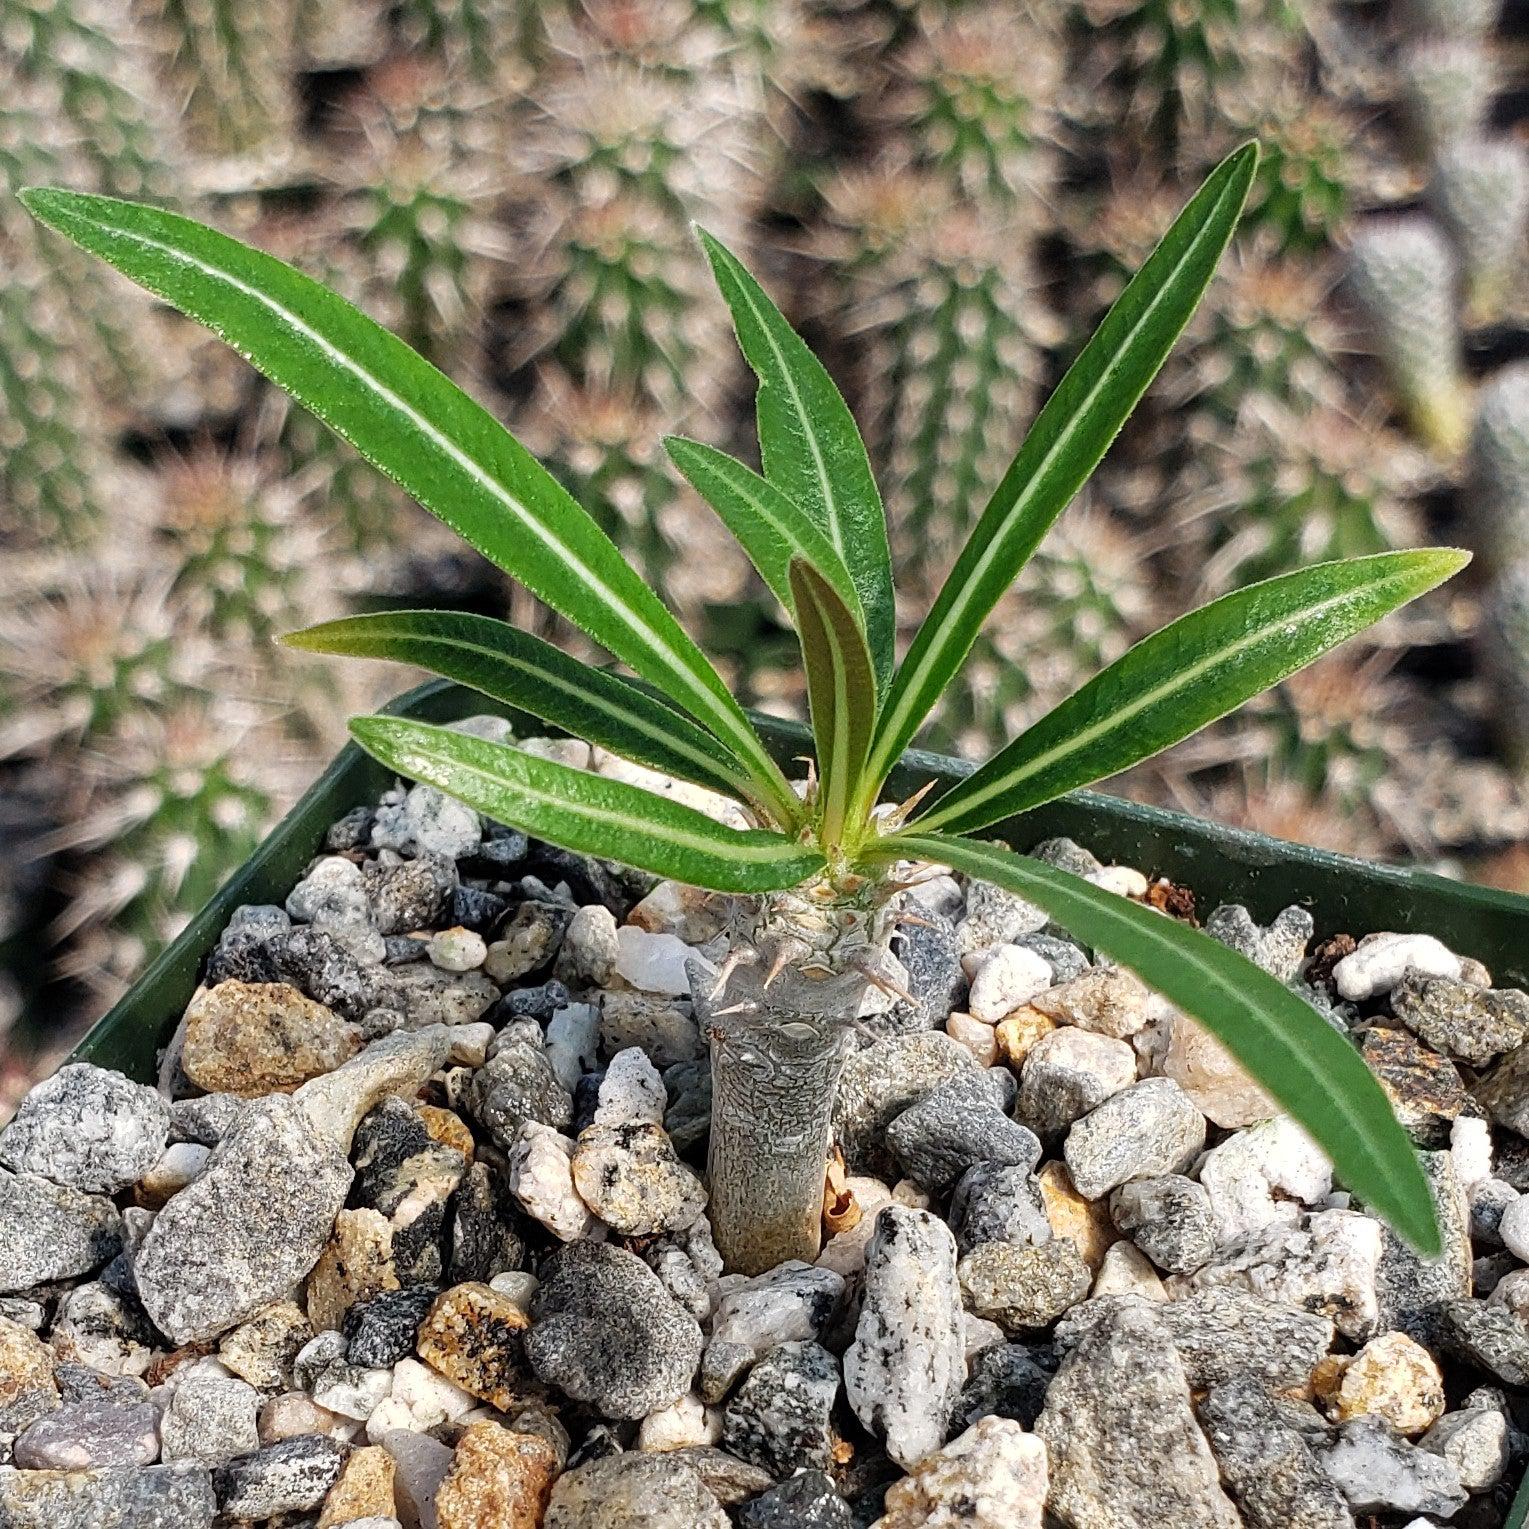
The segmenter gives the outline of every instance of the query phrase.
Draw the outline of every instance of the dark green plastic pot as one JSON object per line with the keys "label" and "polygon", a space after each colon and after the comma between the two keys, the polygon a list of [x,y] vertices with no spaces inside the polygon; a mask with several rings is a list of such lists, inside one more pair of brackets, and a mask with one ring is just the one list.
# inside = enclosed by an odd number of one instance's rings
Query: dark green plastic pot
{"label": "dark green plastic pot", "polygon": [[[1418,930],[1435,934],[1454,950],[1483,960],[1500,985],[1529,986],[1529,898],[1458,883],[1431,874],[1368,863],[1089,792],[1081,792],[996,827],[992,834],[1023,850],[1058,834],[1071,837],[1107,862],[1126,864],[1191,886],[1202,908],[1240,901],[1264,922],[1293,902],[1311,909],[1320,937],[1343,931]],[[204,961],[236,906],[282,902],[320,847],[329,825],[354,806],[371,803],[393,782],[392,774],[352,744],[345,748],[250,858],[80,1044],[70,1059],[115,1068],[139,1080],[153,1081],[157,1059],[196,985]],[[545,728],[462,687],[435,680],[402,695],[386,710],[427,721],[446,722],[489,711],[500,712],[535,733]],[[956,779],[971,767],[947,757],[914,751],[905,756],[888,793],[899,800],[929,778]],[[761,717],[761,729],[782,762],[802,754],[808,741],[800,726]],[[1507,1520],[1507,1529],[1521,1529],[1529,1515],[1528,1475]]]}
{"label": "dark green plastic pot", "polygon": [[[1090,792],[1080,792],[997,826],[991,833],[1022,850],[1058,834],[1073,838],[1107,862],[1127,864],[1190,886],[1204,910],[1226,901],[1243,903],[1262,921],[1293,902],[1311,909],[1320,937],[1343,931],[1418,930],[1435,934],[1453,949],[1484,961],[1500,985],[1529,986],[1529,898],[1459,883],[1426,873],[1376,865]],[[318,850],[331,823],[355,805],[372,803],[394,780],[391,773],[352,744],[344,749],[249,859],[83,1040],[71,1059],[90,1061],[147,1081],[154,1076],[156,1051],[164,1045],[195,987],[203,963],[236,906],[282,902]],[[435,680],[398,697],[386,710],[435,723],[485,712],[504,714],[533,732],[546,728],[462,687]],[[899,800],[929,778],[956,779],[971,767],[945,756],[909,751],[891,782],[888,795]],[[761,729],[782,762],[804,753],[808,743],[803,728],[775,719],[759,718]]]}

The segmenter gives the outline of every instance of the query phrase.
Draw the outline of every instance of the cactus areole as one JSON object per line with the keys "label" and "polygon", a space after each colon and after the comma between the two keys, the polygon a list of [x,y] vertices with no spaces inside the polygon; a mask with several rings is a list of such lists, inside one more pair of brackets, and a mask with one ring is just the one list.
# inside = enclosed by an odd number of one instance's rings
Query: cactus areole
{"label": "cactus areole", "polygon": [[917,921],[908,886],[933,865],[998,886],[1037,905],[1078,940],[1128,967],[1209,1030],[1324,1147],[1350,1188],[1420,1248],[1439,1246],[1431,1198],[1413,1148],[1355,1049],[1299,996],[1233,950],[1124,897],[978,836],[986,828],[1137,763],[1218,718],[1459,569],[1464,553],[1429,548],[1325,563],[1243,588],[1183,617],[1132,647],[960,782],[902,803],[882,803],[883,784],[971,653],[984,622],[1106,451],[1190,318],[1234,229],[1256,169],[1256,147],[1245,145],[1213,171],[1119,298],[1032,424],[900,664],[894,660],[896,612],[883,504],[856,424],[827,372],[738,259],[704,233],[702,241],[757,386],[761,473],[704,444],[671,438],[672,460],[735,536],[798,633],[815,745],[803,785],[789,781],[712,665],[591,517],[487,412],[409,347],[334,294],[274,258],[162,209],[58,190],[30,190],[22,199],[40,220],[213,330],[420,502],[645,683],[584,664],[506,623],[454,611],[387,612],[326,623],[286,639],[302,649],[419,664],[630,760],[706,788],[738,804],[727,825],[680,801],[497,742],[395,716],[355,718],[354,737],[386,765],[546,841],[730,896],[733,941],[719,970],[691,970],[694,1003],[712,1058],[711,1207],[717,1244],[731,1267],[748,1273],[818,1252],[835,1083],[866,1007],[905,997],[888,941],[899,921]]}

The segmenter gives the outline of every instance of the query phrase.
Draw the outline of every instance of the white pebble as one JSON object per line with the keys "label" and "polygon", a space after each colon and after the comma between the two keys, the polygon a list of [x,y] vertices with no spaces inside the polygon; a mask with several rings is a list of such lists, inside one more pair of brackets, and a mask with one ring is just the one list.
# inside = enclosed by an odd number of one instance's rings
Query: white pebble
{"label": "white pebble", "polygon": [[567,1243],[589,1234],[597,1221],[575,1190],[570,1163],[576,1144],[550,1127],[535,1121],[523,1122],[509,1156],[509,1179],[511,1192],[527,1213]]}
{"label": "white pebble", "polygon": [[1130,1240],[1122,1239],[1111,1244],[1106,1250],[1090,1293],[1092,1298],[1114,1295],[1137,1295],[1152,1301],[1163,1302],[1169,1298],[1160,1276],[1151,1263]]}
{"label": "white pebble", "polygon": [[1278,1116],[1233,1134],[1202,1157],[1198,1177],[1210,1198],[1220,1244],[1276,1222],[1296,1223],[1302,1206],[1323,1204],[1332,1190],[1332,1169],[1328,1158],[1289,1116]]}
{"label": "white pebble", "polygon": [[1339,996],[1350,1001],[1361,1001],[1393,990],[1409,970],[1432,976],[1457,978],[1461,970],[1461,959],[1431,935],[1387,932],[1367,936],[1353,952],[1336,963],[1332,975]]}
{"label": "white pebble", "polygon": [[1473,1185],[1493,1175],[1493,1151],[1490,1127],[1486,1121],[1478,1117],[1461,1115],[1452,1122],[1450,1137],[1450,1151],[1457,1179],[1467,1190]]}
{"label": "white pebble", "polygon": [[692,959],[705,960],[698,952],[672,934],[650,934],[629,924],[617,930],[618,950],[616,968],[617,974],[639,991],[670,996],[689,996],[690,987],[685,965]]}
{"label": "white pebble", "polygon": [[722,1431],[721,1410],[707,1407],[697,1395],[689,1393],[670,1405],[653,1412],[643,1419],[638,1432],[638,1448],[643,1451],[660,1452],[696,1446],[711,1446],[720,1443]]}
{"label": "white pebble", "polygon": [[453,1064],[475,1068],[483,1066],[487,1058],[489,1048],[497,1033],[493,1025],[487,1022],[474,1022],[450,1027],[450,1040],[451,1046],[449,1061]]}
{"label": "white pebble", "polygon": [[972,1018],[991,1023],[996,1023],[1052,985],[1052,968],[1037,952],[1021,946],[1001,945],[993,948],[972,979],[968,1009]]}
{"label": "white pebble", "polygon": [[426,952],[429,959],[437,968],[452,972],[465,972],[482,966],[487,956],[487,944],[479,933],[460,926],[434,933],[429,939]]}
{"label": "white pebble", "polygon": [[140,1188],[147,1199],[161,1202],[165,1201],[199,1177],[211,1156],[211,1148],[193,1143],[176,1143],[169,1145],[154,1166],[140,1181]]}
{"label": "white pebble", "polygon": [[1149,884],[1145,875],[1133,867],[1111,865],[1089,875],[1085,879],[1097,887],[1127,897],[1145,897]]}
{"label": "white pebble", "polygon": [[535,1275],[524,1271],[510,1271],[493,1276],[489,1282],[490,1289],[510,1301],[524,1312],[529,1313],[531,1301],[540,1283]]}
{"label": "white pebble", "polygon": [[1503,1213],[1498,1229],[1502,1242],[1509,1252],[1522,1263],[1529,1264],[1529,1196],[1519,1196]]}
{"label": "white pebble", "polygon": [[982,1067],[993,1066],[997,1056],[997,1040],[994,1026],[978,1019],[967,1013],[957,1011],[950,1014],[946,1022],[946,1033],[969,1050]]}
{"label": "white pebble", "polygon": [[620,1126],[635,1123],[649,1123],[662,1126],[667,1097],[662,1079],[654,1065],[640,1048],[630,1047],[619,1052],[611,1061],[599,1088],[594,1124],[606,1126]]}
{"label": "white pebble", "polygon": [[314,1402],[327,1411],[364,1423],[392,1391],[392,1371],[383,1368],[367,1369],[338,1364],[316,1385],[312,1393]]}

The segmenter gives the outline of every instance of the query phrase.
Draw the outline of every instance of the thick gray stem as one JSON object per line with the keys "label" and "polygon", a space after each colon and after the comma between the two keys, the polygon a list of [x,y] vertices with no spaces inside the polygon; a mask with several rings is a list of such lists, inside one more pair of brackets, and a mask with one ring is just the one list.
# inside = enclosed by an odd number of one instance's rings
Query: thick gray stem
{"label": "thick gray stem", "polygon": [[847,1050],[847,1027],[837,1017],[770,1010],[759,1014],[713,1017],[709,1022],[713,1096],[708,1164],[710,1187],[709,1213],[716,1245],[730,1271],[756,1275],[788,1259],[814,1260],[819,1253],[825,1168],[832,1130],[832,1104]]}

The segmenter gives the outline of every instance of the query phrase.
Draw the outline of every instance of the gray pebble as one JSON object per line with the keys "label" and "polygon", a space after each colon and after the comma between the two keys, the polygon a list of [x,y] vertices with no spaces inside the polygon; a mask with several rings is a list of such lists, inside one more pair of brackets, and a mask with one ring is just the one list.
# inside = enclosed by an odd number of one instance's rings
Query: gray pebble
{"label": "gray pebble", "polygon": [[1042,1145],[1034,1133],[990,1104],[973,1101],[958,1081],[957,1087],[941,1087],[899,1114],[889,1125],[886,1138],[906,1175],[932,1194],[945,1196],[967,1170],[978,1164],[1017,1166],[1029,1172],[1039,1164]]}
{"label": "gray pebble", "polygon": [[840,1384],[839,1362],[819,1344],[810,1341],[781,1344],[756,1363],[724,1411],[722,1445],[728,1452],[779,1477],[804,1468],[825,1469],[833,1463],[834,1432],[829,1422]]}
{"label": "gray pebble", "polygon": [[46,1281],[76,1277],[101,1268],[120,1252],[122,1237],[121,1217],[110,1200],[56,1184],[35,1174],[0,1171],[0,1293],[23,1291]]}
{"label": "gray pebble", "polygon": [[31,1470],[75,1471],[108,1467],[140,1467],[154,1464],[160,1453],[158,1409],[144,1401],[129,1405],[102,1399],[74,1402],[33,1423],[16,1439],[11,1458],[16,1466]]}
{"label": "gray pebble", "polygon": [[1110,1197],[1110,1214],[1117,1229],[1132,1241],[1160,1270],[1172,1273],[1190,1273],[1209,1260],[1216,1248],[1216,1223],[1208,1193],[1200,1184],[1176,1173],[1157,1177],[1133,1179],[1116,1189]]}
{"label": "gray pebble", "polygon": [[218,1507],[210,1475],[205,1467],[187,1463],[147,1467],[114,1467],[63,1474],[0,1468],[0,1522],[7,1529],[210,1529]]}
{"label": "gray pebble", "polygon": [[1206,1127],[1204,1118],[1179,1085],[1166,1078],[1149,1078],[1112,1096],[1070,1128],[1063,1152],[1075,1186],[1086,1199],[1096,1199],[1131,1178],[1181,1172],[1204,1148]]}
{"label": "gray pebble", "polygon": [[1042,1193],[1032,1174],[1022,1167],[980,1164],[968,1170],[957,1185],[950,1200],[949,1223],[963,1255],[984,1243],[1005,1242],[1020,1247],[1036,1246],[1051,1240],[1052,1230]]}
{"label": "gray pebble", "polygon": [[284,1513],[309,1511],[320,1505],[338,1477],[348,1452],[345,1445],[320,1435],[305,1435],[285,1440],[233,1460],[215,1471],[214,1484],[220,1506],[228,1518],[266,1520]]}

